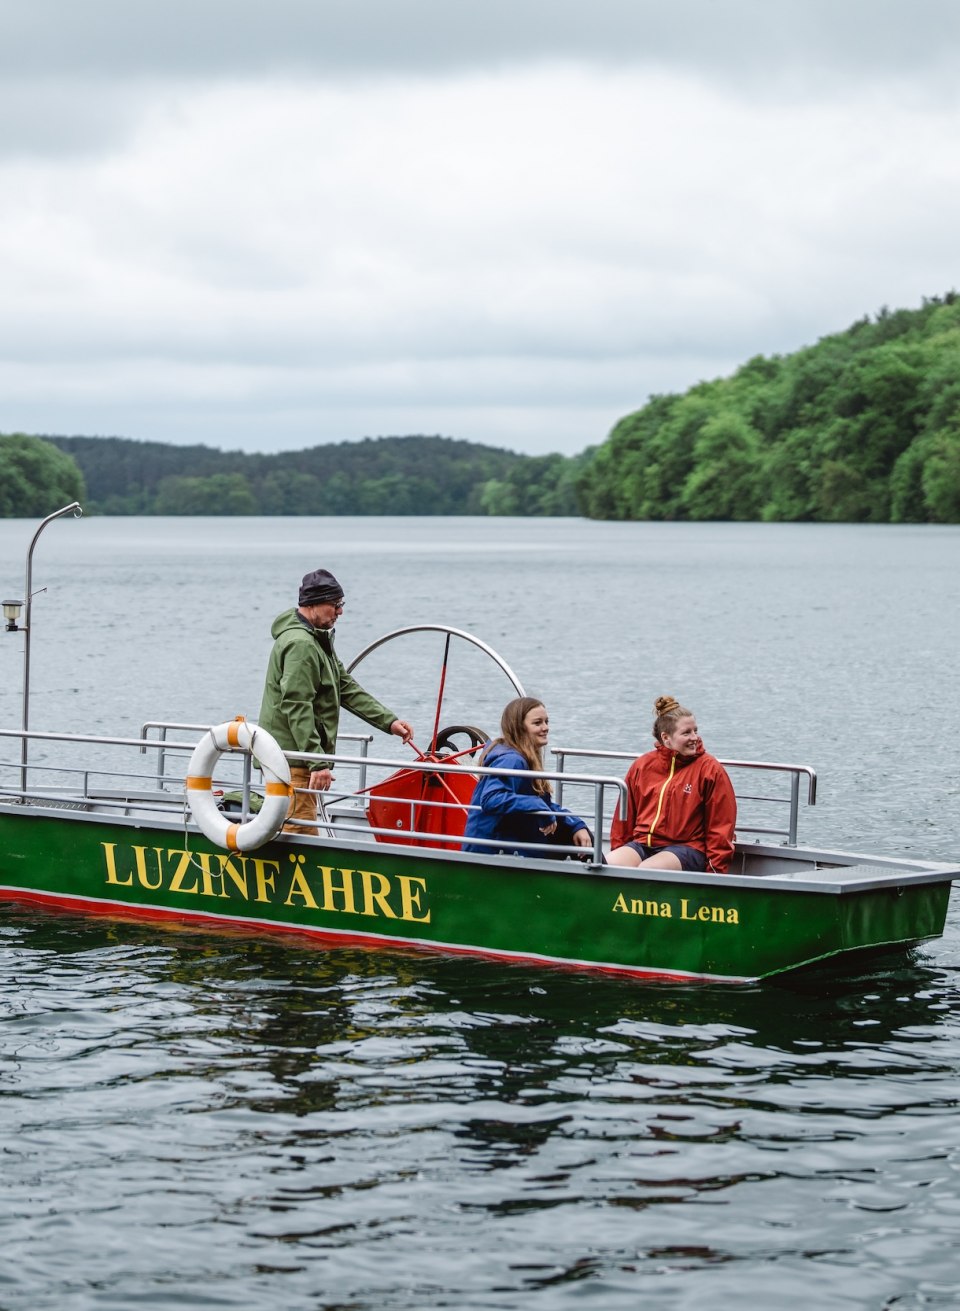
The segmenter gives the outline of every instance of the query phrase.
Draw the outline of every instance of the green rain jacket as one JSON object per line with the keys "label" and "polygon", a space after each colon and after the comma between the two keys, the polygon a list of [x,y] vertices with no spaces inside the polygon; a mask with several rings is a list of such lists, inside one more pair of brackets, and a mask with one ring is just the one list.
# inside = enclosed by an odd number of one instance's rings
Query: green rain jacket
{"label": "green rain jacket", "polygon": [[334,651],[333,630],[315,629],[300,616],[294,607],[279,615],[271,626],[274,644],[268,664],[258,724],[272,735],[283,750],[317,753],[315,762],[293,762],[316,769],[330,767],[324,756],[335,751],[341,706],[376,728],[387,732],[398,716],[365,691],[346,670]]}

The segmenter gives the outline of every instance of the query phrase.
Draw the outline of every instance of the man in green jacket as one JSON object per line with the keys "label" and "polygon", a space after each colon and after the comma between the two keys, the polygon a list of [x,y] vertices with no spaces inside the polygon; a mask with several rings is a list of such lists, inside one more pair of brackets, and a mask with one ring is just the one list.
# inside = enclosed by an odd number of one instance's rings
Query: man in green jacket
{"label": "man in green jacket", "polygon": [[299,590],[298,606],[279,614],[271,628],[274,644],[268,664],[258,723],[286,750],[315,754],[316,761],[291,763],[291,780],[295,790],[285,831],[316,834],[317,797],[302,790],[326,791],[334,780],[329,761],[323,758],[335,752],[341,706],[376,728],[411,742],[414,729],[363,689],[346,670],[334,651],[334,626],[344,606],[344,591],[331,572],[320,568],[305,575]]}

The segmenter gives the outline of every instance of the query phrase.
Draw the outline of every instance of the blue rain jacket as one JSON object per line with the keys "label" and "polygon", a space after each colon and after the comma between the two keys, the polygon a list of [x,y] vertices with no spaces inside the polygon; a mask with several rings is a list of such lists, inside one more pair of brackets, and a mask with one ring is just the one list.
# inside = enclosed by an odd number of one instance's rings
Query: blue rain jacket
{"label": "blue rain jacket", "polygon": [[[529,842],[570,844],[574,833],[587,827],[584,821],[552,800],[535,793],[533,785],[535,780],[521,777],[498,777],[490,775],[479,779],[470,803],[479,809],[470,811],[464,832],[462,850],[479,854],[516,854],[533,857],[562,859],[568,853],[517,851],[514,842]],[[497,744],[489,750],[483,762],[485,767],[529,770],[529,765],[520,753],[505,744]],[[469,839],[503,839],[501,847],[474,845]],[[557,831],[548,837],[539,830],[553,819],[557,821]]]}

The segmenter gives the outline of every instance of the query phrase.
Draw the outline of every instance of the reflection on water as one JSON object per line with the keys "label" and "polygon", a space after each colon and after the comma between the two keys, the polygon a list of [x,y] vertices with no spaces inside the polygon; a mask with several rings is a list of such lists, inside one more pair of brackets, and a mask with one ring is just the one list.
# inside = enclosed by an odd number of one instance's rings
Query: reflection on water
{"label": "reflection on water", "polygon": [[23,1255],[0,1279],[2,1306],[131,1305],[144,1294],[152,1305],[385,1306],[556,1304],[571,1283],[591,1289],[606,1306],[716,1302],[716,1271],[729,1266],[720,1298],[752,1298],[755,1305],[947,1305],[960,1289],[951,1252],[957,1193],[956,1088],[959,1002],[955,967],[926,952],[881,962],[838,980],[813,976],[772,988],[645,987],[606,977],[415,954],[317,950],[244,938],[99,923],[9,909],[0,940],[5,1060],[1,1085],[8,1243]]}
{"label": "reflection on water", "polygon": [[[914,1311],[960,1304],[953,1245],[960,1191],[957,1121],[960,912],[955,891],[944,939],[917,952],[757,988],[683,987],[429,955],[338,950],[0,909],[0,1119],[6,1260],[0,1262],[2,1311],[151,1308],[554,1308],[589,1301],[605,1311],[737,1305]],[[953,860],[957,856],[960,575],[954,564],[960,530],[800,525],[623,525],[466,521],[236,521],[77,521],[51,527],[37,556],[33,725],[128,733],[150,718],[213,721],[257,709],[271,621],[305,570],[325,563],[344,581],[350,602],[337,639],[346,658],[390,628],[438,619],[478,633],[549,706],[556,743],[645,745],[652,697],[674,691],[695,708],[709,746],[723,756],[808,762],[820,773],[820,802],[801,832],[822,844]],[[430,733],[442,650],[372,660],[363,681]],[[449,722],[495,718],[504,687],[482,688],[469,661],[447,683]],[[19,723],[17,638],[0,647],[0,721]],[[0,521],[4,577],[20,577],[26,526]]]}

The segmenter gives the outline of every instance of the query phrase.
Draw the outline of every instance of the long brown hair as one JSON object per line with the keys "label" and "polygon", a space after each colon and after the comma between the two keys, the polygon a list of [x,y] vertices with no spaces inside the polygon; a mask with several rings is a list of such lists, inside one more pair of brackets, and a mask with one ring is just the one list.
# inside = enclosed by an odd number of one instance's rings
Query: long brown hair
{"label": "long brown hair", "polygon": [[[505,706],[501,718],[501,735],[491,743],[484,756],[484,764],[491,749],[496,745],[504,744],[517,751],[524,759],[531,770],[542,771],[544,767],[541,748],[535,745],[524,727],[524,722],[530,711],[545,706],[539,698],[524,696],[513,699]],[[549,798],[552,794],[550,782],[544,779],[536,779],[531,782],[535,793]]]}

